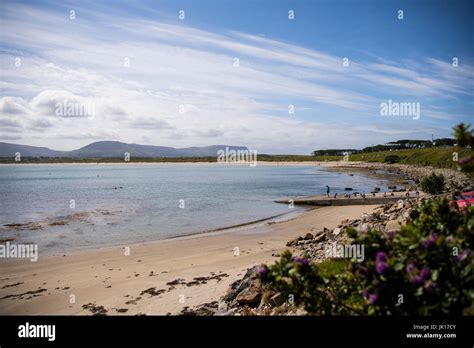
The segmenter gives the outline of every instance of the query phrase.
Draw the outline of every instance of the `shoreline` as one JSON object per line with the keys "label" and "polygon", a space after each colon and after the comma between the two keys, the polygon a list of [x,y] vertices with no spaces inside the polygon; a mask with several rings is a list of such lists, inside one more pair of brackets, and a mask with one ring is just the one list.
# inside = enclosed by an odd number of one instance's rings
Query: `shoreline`
{"label": "shoreline", "polygon": [[[92,246],[86,246],[74,248],[66,252],[58,251],[49,252],[44,256],[67,255],[89,250],[100,250],[119,247],[126,245],[144,244],[174,239],[189,238],[201,235],[225,233],[238,233],[241,229],[258,227],[257,225],[263,223],[271,224],[275,220],[281,217],[288,216],[288,219],[296,218],[307,210],[318,208],[308,206],[304,207],[300,206],[294,211],[285,212],[279,214],[258,219],[230,225],[184,233],[151,240],[134,241],[129,243],[120,242],[119,244],[115,244]],[[336,171],[355,172],[360,175],[399,184],[402,180],[397,176],[389,176],[382,174],[376,174],[362,167],[347,168],[347,162],[321,162],[316,161],[312,162],[262,162],[266,165],[275,166],[302,166],[313,165],[319,167],[324,171],[332,172]],[[103,165],[101,164],[109,165],[122,164],[127,165],[131,163],[99,163],[34,163],[12,164],[10,166],[30,165],[34,166],[39,165],[50,165],[57,166],[65,164],[68,165]],[[218,165],[236,166],[249,165],[246,163],[214,163],[210,164]],[[161,165],[171,165],[178,164],[173,162],[159,163],[137,162],[139,164],[152,165],[156,164]],[[179,164],[206,165],[210,163],[204,162],[191,162],[187,163],[177,163]],[[38,223],[42,223],[41,220],[20,224],[25,225]],[[54,217],[51,221],[58,221]],[[7,167],[9,164],[2,164]],[[281,202],[276,204],[282,204]]]}
{"label": "shoreline", "polygon": [[[243,275],[249,267],[265,262],[272,262],[286,247],[286,241],[304,233],[337,226],[342,219],[355,218],[372,210],[377,206],[353,206],[349,207],[327,207],[305,211],[296,218],[261,227],[255,227],[254,233],[234,233],[194,235],[186,238],[163,240],[128,246],[131,254],[125,255],[124,246],[87,250],[65,256],[58,255],[41,257],[37,262],[15,259],[3,263],[0,272],[0,314],[76,314],[85,315],[102,306],[110,314],[118,315],[149,314],[178,314],[182,311],[210,301],[218,300],[226,291],[229,285]],[[74,304],[69,302],[71,294],[76,300]]]}
{"label": "shoreline", "polygon": [[[41,257],[64,256],[75,255],[88,252],[102,251],[119,248],[139,246],[147,245],[161,242],[166,243],[166,242],[213,236],[236,233],[247,233],[252,229],[258,229],[263,230],[268,226],[277,223],[289,221],[296,219],[301,215],[310,210],[318,209],[318,207],[299,207],[297,210],[279,214],[265,218],[233,225],[215,228],[215,229],[196,231],[181,235],[169,236],[164,238],[144,241],[135,241],[128,243],[122,243],[114,245],[108,245],[93,247],[86,247],[69,250],[67,253],[49,253]],[[9,262],[9,260],[2,260],[5,262]],[[253,232],[257,234],[262,232]],[[278,219],[283,217],[283,219]]]}
{"label": "shoreline", "polygon": [[[245,163],[234,162],[234,163],[195,161],[183,161],[175,162],[171,161],[167,162],[148,162],[136,161],[138,162],[130,161],[129,162],[123,161],[119,161],[115,162],[20,162],[0,163],[0,167],[5,166],[13,166],[11,167],[24,166],[51,165],[55,166],[60,165],[131,165],[135,164],[144,165],[208,165],[231,166],[250,166],[251,162]],[[337,166],[337,163],[346,163],[348,162],[336,161],[257,161],[257,165],[275,165],[279,166],[294,165],[299,165],[303,166],[308,165],[324,166],[324,164],[328,164],[328,166]]]}

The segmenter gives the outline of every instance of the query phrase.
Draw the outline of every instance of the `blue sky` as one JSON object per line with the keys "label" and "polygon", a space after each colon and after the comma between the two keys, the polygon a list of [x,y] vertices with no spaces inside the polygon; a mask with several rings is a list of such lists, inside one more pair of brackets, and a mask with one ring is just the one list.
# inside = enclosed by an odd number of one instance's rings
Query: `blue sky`
{"label": "blue sky", "polygon": [[[460,122],[471,122],[474,99],[474,1],[359,1],[353,0],[247,1],[85,1],[75,2],[37,1],[19,2],[6,0],[0,4],[1,33],[0,38],[0,141],[51,147],[59,150],[76,148],[98,140],[111,140],[178,147],[217,144],[245,145],[262,153],[307,153],[320,148],[356,148],[399,139],[450,136],[452,126]],[[380,116],[380,104],[389,100],[401,103],[420,103],[420,118],[403,116]],[[94,117],[58,117],[54,108],[63,101],[94,106]],[[185,10],[185,20],[179,19],[179,10]],[[290,10],[294,11],[294,21],[287,18]],[[403,20],[397,18],[399,9],[403,11]],[[349,66],[343,66],[343,58],[348,58]],[[458,59],[458,67],[452,64],[454,56]],[[295,113],[288,113],[290,104],[294,107]],[[70,19],[71,9],[76,18]]]}

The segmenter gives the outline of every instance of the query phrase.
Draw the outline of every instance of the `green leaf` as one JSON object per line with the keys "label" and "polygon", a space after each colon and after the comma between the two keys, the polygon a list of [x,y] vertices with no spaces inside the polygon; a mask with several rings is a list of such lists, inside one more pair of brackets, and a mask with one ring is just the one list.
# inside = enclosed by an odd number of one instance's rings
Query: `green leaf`
{"label": "green leaf", "polygon": [[396,263],[394,266],[394,270],[397,271],[398,271],[402,270],[404,265],[402,264],[404,263]]}

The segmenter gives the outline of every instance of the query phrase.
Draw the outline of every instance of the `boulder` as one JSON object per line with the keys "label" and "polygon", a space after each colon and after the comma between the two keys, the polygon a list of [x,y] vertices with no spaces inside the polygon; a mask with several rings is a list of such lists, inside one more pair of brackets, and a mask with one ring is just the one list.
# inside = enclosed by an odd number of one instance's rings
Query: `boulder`
{"label": "boulder", "polygon": [[391,220],[386,223],[385,227],[386,231],[392,231],[396,232],[400,230],[401,228],[399,220],[394,219],[396,220]]}
{"label": "boulder", "polygon": [[246,288],[239,293],[236,298],[236,302],[237,301],[239,305],[246,305],[244,304],[250,305],[254,305],[260,303],[261,298],[262,294],[260,286],[251,286],[247,288]]}
{"label": "boulder", "polygon": [[255,305],[259,303],[263,293],[260,278],[258,274],[258,270],[259,266],[254,266],[248,270],[242,279],[238,280],[231,284],[230,288],[227,293],[222,300],[227,303],[233,303]]}
{"label": "boulder", "polygon": [[303,239],[302,238],[301,236],[300,236],[296,238],[287,242],[286,245],[286,246],[290,247],[294,247],[294,246],[298,245],[298,242]]}
{"label": "boulder", "polygon": [[302,238],[305,240],[309,240],[314,238],[313,234],[309,233],[305,233],[307,234]]}
{"label": "boulder", "polygon": [[325,240],[326,240],[326,235],[327,234],[323,233],[319,235],[314,238],[314,242],[317,243],[319,243]]}
{"label": "boulder", "polygon": [[286,300],[285,296],[280,292],[279,292],[275,294],[269,299],[269,304],[273,307],[278,307],[282,305]]}

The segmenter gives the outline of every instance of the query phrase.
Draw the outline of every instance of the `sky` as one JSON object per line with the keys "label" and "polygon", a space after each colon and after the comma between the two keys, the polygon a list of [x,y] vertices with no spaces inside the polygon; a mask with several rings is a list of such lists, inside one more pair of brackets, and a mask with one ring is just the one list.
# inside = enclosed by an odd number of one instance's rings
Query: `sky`
{"label": "sky", "polygon": [[[472,123],[474,106],[474,1],[313,0],[283,1],[218,0],[162,1],[0,1],[0,141],[5,142],[48,147],[55,150],[72,150],[100,140],[113,140],[131,143],[179,147],[217,145],[244,145],[260,153],[277,154],[308,154],[317,149],[338,148],[359,148],[401,139],[427,139],[451,136],[453,126],[461,122]],[[383,114],[381,104],[390,102],[394,105],[419,105],[420,114]]]}

